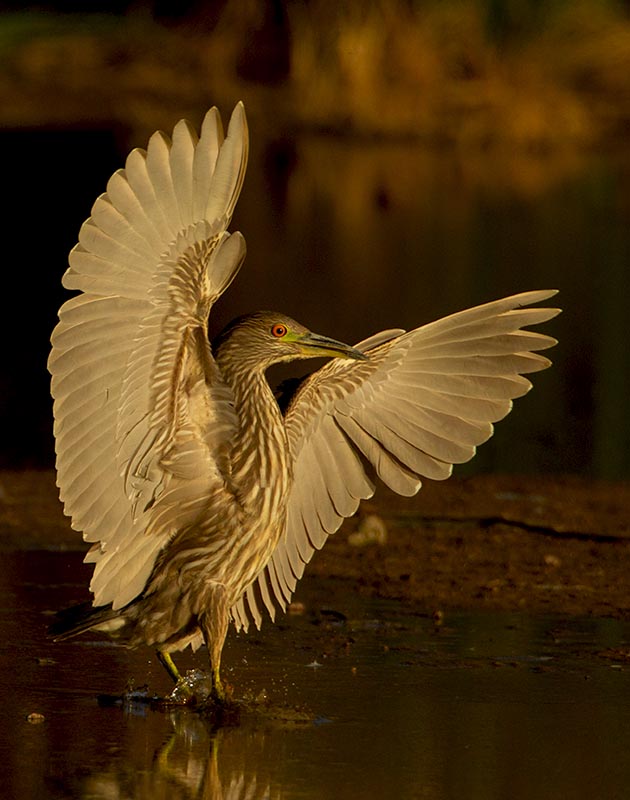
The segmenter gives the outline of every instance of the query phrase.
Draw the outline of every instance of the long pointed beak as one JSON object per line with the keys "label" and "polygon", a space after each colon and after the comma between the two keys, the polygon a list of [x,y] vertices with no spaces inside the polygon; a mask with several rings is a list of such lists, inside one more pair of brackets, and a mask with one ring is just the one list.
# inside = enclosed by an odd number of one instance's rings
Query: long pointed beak
{"label": "long pointed beak", "polygon": [[321,356],[338,357],[359,360],[367,360],[367,356],[360,351],[346,344],[330,338],[309,332],[300,338],[300,345],[313,356]]}

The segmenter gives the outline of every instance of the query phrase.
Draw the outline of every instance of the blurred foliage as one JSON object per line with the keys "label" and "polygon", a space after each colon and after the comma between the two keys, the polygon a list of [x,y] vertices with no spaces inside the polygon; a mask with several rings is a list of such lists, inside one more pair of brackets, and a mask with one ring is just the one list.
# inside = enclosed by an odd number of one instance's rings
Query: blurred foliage
{"label": "blurred foliage", "polygon": [[475,0],[377,0],[343,3],[332,0],[243,0],[238,3],[192,3],[186,17],[155,16],[152,6],[133,2],[125,15],[56,14],[33,11],[0,15],[0,105],[4,126],[114,120],[141,136],[183,114],[198,116],[209,103],[231,106],[236,98],[245,99],[250,114],[282,128],[308,128],[367,137],[416,138],[468,147],[507,147],[536,151],[614,141],[625,134],[630,124],[630,22],[627,5],[613,0]]}

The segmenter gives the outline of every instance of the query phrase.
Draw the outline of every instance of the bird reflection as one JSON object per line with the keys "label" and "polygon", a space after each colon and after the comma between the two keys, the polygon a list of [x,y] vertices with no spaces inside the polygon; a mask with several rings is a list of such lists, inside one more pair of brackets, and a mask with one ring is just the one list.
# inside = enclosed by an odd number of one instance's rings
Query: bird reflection
{"label": "bird reflection", "polygon": [[[91,776],[84,786],[83,796],[106,800],[132,797],[138,800],[176,800],[192,798],[200,800],[267,800],[281,796],[281,789],[271,789],[271,765],[279,762],[272,752],[274,738],[264,726],[244,726],[214,729],[212,722],[196,714],[180,709],[167,713],[170,730],[163,744],[150,756],[150,750],[138,749],[136,740],[121,753],[108,770]],[[139,752],[148,763],[139,763]]]}

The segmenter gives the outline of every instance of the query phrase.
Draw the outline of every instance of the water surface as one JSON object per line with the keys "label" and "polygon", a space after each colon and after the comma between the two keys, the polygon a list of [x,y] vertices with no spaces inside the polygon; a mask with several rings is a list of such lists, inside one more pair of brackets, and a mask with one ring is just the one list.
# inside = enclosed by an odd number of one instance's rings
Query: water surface
{"label": "water surface", "polygon": [[[517,614],[448,613],[439,625],[404,604],[363,599],[342,581],[316,582],[306,577],[298,593],[306,611],[248,636],[230,633],[224,656],[224,677],[234,686],[236,697],[267,698],[258,715],[245,718],[240,726],[217,729],[189,710],[157,711],[144,704],[103,705],[98,695],[119,696],[126,686],[148,683],[151,692],[168,692],[168,680],[149,649],[128,651],[92,636],[54,645],[44,635],[48,611],[80,596],[78,553],[21,553],[8,556],[0,598],[0,667],[5,690],[0,715],[0,761],[7,798],[19,798],[261,798],[459,798],[555,800],[560,797],[611,800],[625,796],[630,780],[630,667],[630,624],[607,619],[532,618]],[[204,665],[204,651],[178,658],[181,668]],[[26,720],[34,711],[45,717],[38,725]]]}

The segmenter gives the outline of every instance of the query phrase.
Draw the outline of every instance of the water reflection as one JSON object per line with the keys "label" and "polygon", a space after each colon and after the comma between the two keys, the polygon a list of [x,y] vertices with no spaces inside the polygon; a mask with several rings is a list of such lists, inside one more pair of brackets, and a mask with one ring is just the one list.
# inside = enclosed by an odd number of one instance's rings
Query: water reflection
{"label": "water reflection", "polygon": [[[82,588],[68,582],[69,570],[64,553],[5,555],[8,579],[0,585],[0,666],[4,699],[0,706],[0,778],[6,798],[151,798],[342,798],[349,800],[422,797],[544,800],[621,797],[630,783],[630,726],[629,624],[613,619],[567,620],[510,614],[448,613],[440,626],[396,602],[366,601],[343,582],[303,580],[299,594],[307,609],[305,616],[284,618],[251,636],[229,634],[225,655],[225,678],[235,685],[238,697],[257,697],[264,689],[269,700],[237,726],[218,728],[186,709],[162,713],[142,703],[123,707],[97,703],[99,693],[119,694],[130,679],[134,685],[146,679],[153,692],[164,693],[169,688],[162,670],[148,650],[128,651],[92,638],[56,645],[45,640],[45,611],[72,599]],[[184,670],[200,663],[188,653],[179,665]],[[26,720],[32,711],[45,718],[36,726]],[[309,713],[290,716],[295,709]]]}
{"label": "water reflection", "polygon": [[281,754],[274,747],[275,740],[263,730],[251,729],[245,736],[231,728],[213,731],[211,725],[198,716],[187,711],[167,713],[169,729],[162,744],[153,752],[138,752],[135,759],[116,759],[108,769],[88,777],[82,788],[82,795],[97,800],[114,800],[132,797],[136,800],[184,799],[207,800],[269,800],[282,796],[282,792],[271,788],[272,766]]}
{"label": "water reflection", "polygon": [[[319,670],[305,670],[306,653],[298,626],[287,626],[278,637],[273,628],[257,643],[238,642],[230,656],[246,652],[252,662],[257,650],[264,662],[254,680],[260,685],[289,681],[293,703],[298,696],[309,705],[332,712],[325,723],[286,724],[267,709],[255,719],[243,719],[239,727],[214,729],[207,721],[186,710],[166,714],[142,708],[115,709],[83,708],[97,739],[87,748],[76,734],[49,741],[52,770],[60,783],[50,797],[115,798],[335,798],[427,797],[442,800],[453,797],[557,799],[615,797],[630,777],[630,768],[623,754],[630,743],[628,728],[628,674],[621,662],[600,660],[597,655],[604,643],[617,646],[627,641],[627,629],[612,621],[564,623],[560,620],[534,620],[513,615],[453,615],[446,618],[446,628],[437,634],[425,620],[414,621],[391,605],[392,617],[380,610],[381,619],[352,620],[345,624],[355,640],[352,655],[325,658],[318,648]],[[236,669],[240,680],[254,677],[241,663]]]}

